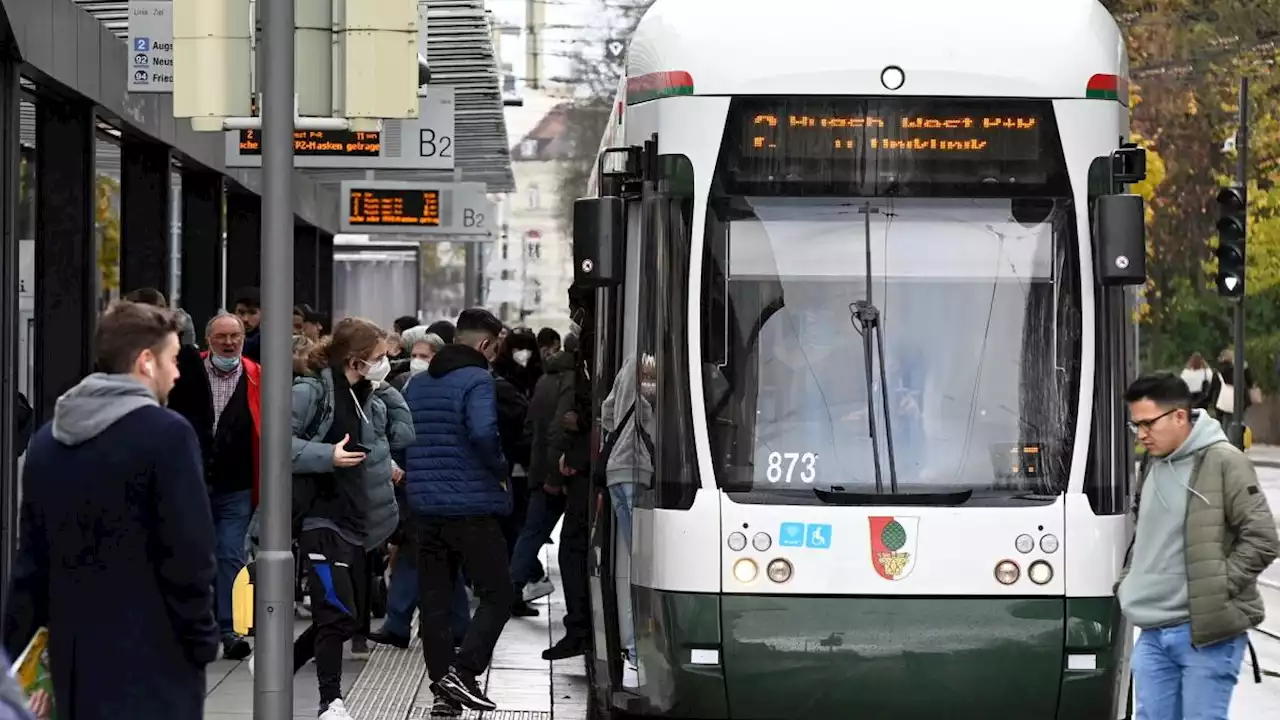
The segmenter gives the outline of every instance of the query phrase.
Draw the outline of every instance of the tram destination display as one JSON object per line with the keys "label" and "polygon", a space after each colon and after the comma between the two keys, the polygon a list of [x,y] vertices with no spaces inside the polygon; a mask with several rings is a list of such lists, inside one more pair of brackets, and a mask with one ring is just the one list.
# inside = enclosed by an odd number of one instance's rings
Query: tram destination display
{"label": "tram destination display", "polygon": [[773,158],[800,159],[878,158],[889,159],[919,159],[997,163],[1037,161],[1042,153],[1042,132],[1047,121],[1036,105],[1024,103],[953,103],[875,99],[785,99],[745,102],[733,122],[738,128],[740,157],[749,162]]}
{"label": "tram destination display", "polygon": [[441,204],[440,191],[436,189],[417,189],[356,186],[349,191],[349,211],[347,221],[351,227],[373,226],[378,227],[438,227],[441,223]]}

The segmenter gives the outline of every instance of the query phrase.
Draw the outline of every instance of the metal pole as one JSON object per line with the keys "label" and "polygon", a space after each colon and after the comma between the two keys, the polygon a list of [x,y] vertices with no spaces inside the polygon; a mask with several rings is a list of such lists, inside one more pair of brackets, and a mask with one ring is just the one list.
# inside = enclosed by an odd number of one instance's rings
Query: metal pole
{"label": "metal pole", "polygon": [[[7,617],[9,582],[17,553],[20,491],[20,476],[17,465],[17,449],[14,444],[19,371],[18,364],[27,360],[18,356],[18,339],[20,331],[19,286],[19,230],[16,226],[16,209],[19,202],[20,166],[19,131],[19,77],[15,60],[0,58],[0,206],[5,210],[0,216],[0,517],[0,617]],[[88,332],[88,328],[80,328],[79,332]]]}
{"label": "metal pole", "polygon": [[291,317],[293,302],[293,282],[278,280],[293,276],[294,253],[292,199],[294,111],[294,0],[265,0],[258,3],[263,21],[263,81],[261,278],[263,291],[261,492],[262,548],[256,559],[255,620],[256,640],[254,720],[290,720],[293,716],[293,557],[291,551],[292,498],[291,477]]}
{"label": "metal pole", "polygon": [[[1244,291],[1236,301],[1233,310],[1234,359],[1232,384],[1234,393],[1233,402],[1232,426],[1229,430],[1231,440],[1239,449],[1244,447],[1244,410],[1248,389],[1245,385],[1245,315],[1244,300],[1249,288],[1246,282]],[[1240,81],[1239,112],[1239,123],[1237,141],[1237,152],[1238,156],[1237,181],[1242,190],[1246,211],[1246,233],[1245,248],[1246,266],[1248,253],[1247,242],[1248,229],[1247,210],[1248,190],[1247,186],[1248,168],[1249,121],[1248,104],[1248,78],[1242,77]]]}

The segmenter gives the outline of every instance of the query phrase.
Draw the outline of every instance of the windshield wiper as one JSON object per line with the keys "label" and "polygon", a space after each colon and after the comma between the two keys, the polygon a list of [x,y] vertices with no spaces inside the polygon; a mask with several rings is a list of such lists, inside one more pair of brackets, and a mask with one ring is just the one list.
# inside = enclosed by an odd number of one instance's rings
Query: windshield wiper
{"label": "windshield wiper", "polygon": [[884,413],[886,446],[889,464],[890,492],[896,494],[898,485],[890,413],[890,402],[885,363],[880,311],[873,303],[872,290],[871,215],[880,211],[868,202],[857,211],[865,216],[865,267],[866,299],[849,304],[851,320],[862,338],[867,396],[869,434],[871,441],[877,494],[884,491],[874,406],[874,355],[878,361]]}
{"label": "windshield wiper", "polygon": [[832,486],[830,490],[814,489],[814,494],[825,503],[835,505],[858,506],[902,505],[907,506],[961,506],[970,500],[973,494],[972,489],[949,492],[917,493],[884,493],[879,489],[874,493],[848,492],[840,486]]}

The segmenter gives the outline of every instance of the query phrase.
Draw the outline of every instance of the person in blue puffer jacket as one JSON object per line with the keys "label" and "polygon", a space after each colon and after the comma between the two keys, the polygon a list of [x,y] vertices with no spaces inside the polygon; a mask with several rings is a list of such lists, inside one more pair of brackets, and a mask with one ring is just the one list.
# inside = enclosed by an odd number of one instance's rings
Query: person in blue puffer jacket
{"label": "person in blue puffer jacket", "polygon": [[[487,668],[497,642],[510,615],[514,594],[509,575],[507,547],[499,519],[511,513],[512,501],[499,433],[496,381],[489,369],[506,334],[501,322],[485,309],[465,310],[457,319],[455,340],[437,353],[427,369],[406,386],[406,399],[414,420],[416,442],[407,450],[406,493],[415,518],[419,550],[421,620],[424,655],[435,700],[432,716],[456,714],[463,705],[479,711],[495,710],[496,705],[484,695],[475,679]],[[449,620],[454,583],[459,565],[465,568],[479,604],[456,658]]]}

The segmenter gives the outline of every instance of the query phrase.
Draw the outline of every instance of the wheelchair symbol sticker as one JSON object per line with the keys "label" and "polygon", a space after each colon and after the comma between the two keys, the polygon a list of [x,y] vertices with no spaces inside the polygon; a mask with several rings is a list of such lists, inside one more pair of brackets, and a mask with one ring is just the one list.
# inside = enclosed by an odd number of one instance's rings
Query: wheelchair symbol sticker
{"label": "wheelchair symbol sticker", "polygon": [[803,523],[782,523],[779,534],[779,545],[782,547],[803,547],[804,543],[805,527]]}
{"label": "wheelchair symbol sticker", "polygon": [[832,534],[832,526],[828,524],[809,524],[806,529],[805,534],[805,546],[809,548],[818,549],[827,549],[830,547]]}

